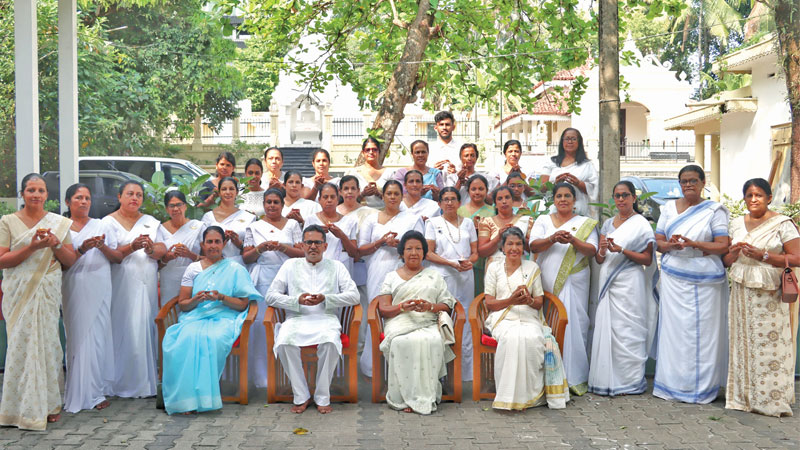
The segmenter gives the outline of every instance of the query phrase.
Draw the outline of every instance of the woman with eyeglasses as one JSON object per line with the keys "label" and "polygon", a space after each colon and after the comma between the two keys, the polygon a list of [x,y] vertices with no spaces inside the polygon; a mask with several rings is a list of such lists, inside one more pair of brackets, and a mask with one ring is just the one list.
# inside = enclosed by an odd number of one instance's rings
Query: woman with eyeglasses
{"label": "woman with eyeglasses", "polygon": [[369,137],[363,141],[361,155],[364,161],[364,163],[355,168],[348,171],[346,175],[352,175],[357,178],[361,187],[361,197],[367,206],[378,209],[384,209],[384,203],[382,197],[382,190],[387,180],[392,179],[393,171],[382,166],[380,162],[380,144],[374,137]]}
{"label": "woman with eyeglasses", "polygon": [[328,151],[320,148],[313,152],[311,161],[315,172],[314,177],[303,177],[303,197],[309,200],[316,201],[319,196],[319,192],[325,183],[331,183],[338,186],[339,177],[333,177],[329,174],[329,170],[331,162],[331,158]]}
{"label": "woman with eyeglasses", "polygon": [[185,195],[176,189],[166,193],[164,199],[165,206],[170,219],[162,224],[159,240],[163,242],[168,250],[159,260],[160,272],[160,288],[161,304],[165,304],[178,295],[182,277],[189,264],[200,260],[200,244],[202,240],[202,234],[206,227],[204,223],[198,220],[190,219],[186,217],[187,204]]}
{"label": "woman with eyeglasses", "polygon": [[211,211],[204,214],[201,221],[207,226],[217,225],[225,231],[225,238],[226,244],[223,252],[223,256],[243,265],[244,240],[246,228],[257,218],[252,214],[237,207],[236,198],[239,192],[238,180],[232,177],[221,179],[218,187],[220,199],[220,204]]}
{"label": "woman with eyeglasses", "polygon": [[[244,263],[248,264],[250,275],[257,290],[264,296],[267,292],[281,265],[290,258],[304,256],[303,250],[294,246],[302,240],[302,227],[296,220],[282,216],[284,204],[284,195],[282,189],[270,188],[265,192],[264,199],[265,214],[261,219],[251,223],[246,227],[243,256]],[[258,313],[250,333],[248,365],[249,378],[258,388],[267,387],[267,364],[266,333],[263,323],[264,316],[267,306],[263,297],[258,302]]]}
{"label": "woman with eyeglasses", "polygon": [[577,189],[571,184],[562,181],[553,187],[553,197],[556,212],[539,216],[534,223],[531,235],[530,249],[537,254],[537,261],[542,271],[542,279],[544,290],[557,296],[565,306],[569,320],[565,332],[563,354],[563,362],[570,390],[574,394],[580,396],[587,392],[589,371],[588,344],[589,317],[588,308],[590,289],[590,259],[594,257],[598,245],[597,220],[574,213],[574,209]]}
{"label": "woman with eyeglasses", "polygon": [[441,211],[438,203],[423,196],[424,184],[423,174],[419,171],[414,169],[405,173],[404,180],[405,193],[403,200],[400,205],[400,210],[410,212],[419,216],[425,221],[429,218],[440,215]]}
{"label": "woman with eyeglasses", "polygon": [[[544,174],[540,178],[542,184],[548,181],[555,183],[566,182],[576,187],[576,197],[575,202],[576,214],[583,215],[589,215],[591,211],[588,203],[597,201],[599,181],[599,175],[596,168],[587,157],[585,152],[583,138],[580,132],[574,128],[567,128],[561,135],[558,152],[543,169]],[[554,205],[550,212],[556,211]]]}
{"label": "woman with eyeglasses", "polygon": [[429,151],[429,147],[426,141],[420,140],[416,140],[410,144],[411,155],[413,159],[413,166],[399,169],[394,174],[394,179],[404,183],[407,173],[415,170],[422,174],[422,185],[421,194],[422,198],[428,199],[433,201],[437,200],[440,189],[444,187],[444,176],[441,170],[427,166]]}
{"label": "woman with eyeglasses", "polygon": [[[466,312],[474,296],[474,279],[473,266],[478,261],[477,244],[477,235],[473,221],[459,216],[457,211],[461,203],[460,194],[454,187],[446,187],[440,191],[439,205],[444,214],[437,217],[433,217],[426,221],[425,236],[429,249],[427,259],[431,262],[431,267],[439,271],[446,283],[448,290],[462,305]],[[462,380],[472,381],[472,346],[470,326],[465,323],[462,341]]]}
{"label": "woman with eyeglasses", "polygon": [[[391,272],[399,266],[401,261],[396,249],[399,242],[399,236],[410,230],[424,232],[424,224],[420,216],[408,211],[401,211],[400,207],[403,197],[401,184],[395,180],[388,180],[384,185],[382,194],[385,204],[385,208],[377,214],[370,215],[362,222],[358,240],[360,257],[369,256],[367,260],[367,298],[371,301],[378,296],[387,274]],[[372,362],[371,339],[367,333],[364,349],[359,364],[362,372],[368,376],[372,377]]]}
{"label": "woman with eyeglasses", "polygon": [[722,258],[728,251],[729,240],[728,225],[729,212],[722,204],[703,199],[702,194],[705,184],[705,173],[701,167],[689,164],[680,170],[678,177],[683,194],[682,198],[670,201],[662,207],[656,230],[657,248],[663,255],[661,263],[659,333],[653,395],[665,399],[693,403],[709,403],[715,400],[726,379],[728,348],[727,324],[728,282]]}
{"label": "woman with eyeglasses", "polygon": [[241,194],[243,201],[240,208],[259,218],[264,214],[263,205],[263,198],[265,190],[262,186],[261,180],[263,173],[263,166],[261,160],[254,158],[250,158],[245,165],[245,177],[249,178],[248,185],[249,191]]}
{"label": "woman with eyeglasses", "polygon": [[297,221],[300,225],[302,230],[307,218],[321,210],[321,206],[313,200],[308,200],[302,196],[303,190],[303,178],[299,171],[291,170],[285,173],[284,180],[285,196],[282,214],[285,217]]}
{"label": "woman with eyeglasses", "polygon": [[525,199],[526,201],[525,188],[528,186],[520,172],[511,171],[505,181],[505,185],[511,189],[512,195],[512,209],[515,214],[521,209],[526,209]]}
{"label": "woman with eyeglasses", "polygon": [[600,293],[595,317],[591,363],[589,374],[589,391],[601,395],[616,396],[642,393],[646,390],[645,365],[651,350],[655,331],[658,305],[653,289],[657,281],[655,257],[655,238],[650,222],[640,213],[633,184],[628,181],[619,181],[613,189],[613,198],[618,211],[616,215],[606,220],[600,231],[599,248],[594,260],[601,266],[599,275]]}
{"label": "woman with eyeglasses", "polygon": [[[757,413],[775,417],[791,416],[795,390],[794,369],[795,343],[798,319],[798,302],[784,303],[781,276],[786,264],[792,267],[800,266],[800,235],[791,218],[770,210],[768,206],[773,198],[770,184],[761,177],[747,180],[743,187],[743,194],[748,213],[732,220],[730,224],[731,245],[723,260],[730,268],[729,273],[731,288],[729,308],[729,332],[731,339],[726,392],[726,408]],[[771,381],[772,386],[763,387],[764,380]]]}

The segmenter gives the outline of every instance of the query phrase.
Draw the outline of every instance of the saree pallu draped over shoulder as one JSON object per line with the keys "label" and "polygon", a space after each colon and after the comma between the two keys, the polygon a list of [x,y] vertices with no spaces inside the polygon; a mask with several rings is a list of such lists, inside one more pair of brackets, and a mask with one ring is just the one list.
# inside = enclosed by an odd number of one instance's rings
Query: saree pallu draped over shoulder
{"label": "saree pallu draped over shoulder", "polygon": [[[388,388],[386,398],[388,404],[395,409],[403,409],[407,407],[420,414],[428,414],[437,409],[437,404],[441,401],[442,387],[439,380],[446,375],[446,364],[454,359],[455,355],[449,346],[445,345],[437,325],[437,315],[430,312],[407,312],[386,320],[384,329],[385,337],[380,344],[380,349],[386,357],[388,369]],[[437,271],[427,267],[409,280],[404,280],[395,272],[389,273],[379,295],[392,295],[392,304],[396,305],[411,299],[422,299],[432,303],[443,303],[452,309],[457,301],[447,290],[445,281]]]}
{"label": "saree pallu draped over shoulder", "polygon": [[[653,395],[665,399],[693,403],[709,403],[715,399],[725,382],[728,352],[727,316],[728,288],[726,273],[721,258],[715,255],[704,255],[702,251],[690,248],[677,251],[669,251],[662,256],[660,284],[660,306],[658,328],[658,356],[655,375]],[[668,240],[674,235],[681,235],[693,241],[710,242],[720,236],[728,236],[728,211],[723,205],[708,200],[688,208],[679,214],[674,200],[662,207],[656,233],[662,235]]]}
{"label": "saree pallu draped over shoulder", "polygon": [[625,249],[636,252],[644,252],[651,244],[653,257],[650,266],[644,268],[621,253],[608,252],[599,272],[600,290],[593,337],[591,365],[589,375],[589,391],[601,395],[639,394],[646,390],[645,367],[648,355],[654,356],[653,345],[657,323],[658,303],[658,291],[653,287],[657,284],[658,272],[655,257],[655,237],[649,221],[637,213],[625,221],[618,228],[614,228],[613,218],[608,219],[600,232]]}
{"label": "saree pallu draped over shoulder", "polygon": [[[64,377],[62,366],[62,353],[58,329],[62,276],[61,264],[54,258],[52,249],[44,248],[35,251],[23,262],[17,266],[3,270],[3,294],[2,311],[6,321],[8,340],[2,396],[0,400],[0,425],[17,427],[22,429],[46,430],[47,416],[61,412]],[[12,252],[29,244],[38,228],[48,228],[64,243],[71,243],[68,232],[72,221],[63,217],[49,213],[33,227],[29,228],[13,213],[0,218],[0,245],[7,246]]]}
{"label": "saree pallu draped over shoulder", "polygon": [[[731,288],[729,308],[729,332],[730,336],[728,373],[726,393],[726,408],[759,413],[771,416],[791,416],[795,390],[794,383],[798,302],[783,304],[780,279],[783,269],[740,254],[739,258],[731,265],[729,273]],[[789,217],[776,215],[750,231],[745,228],[744,217],[738,217],[731,222],[730,233],[733,243],[744,242],[773,253],[784,253],[783,246],[786,242],[797,239],[800,235]]]}
{"label": "saree pallu draped over shoulder", "polygon": [[[162,380],[165,408],[168,414],[192,411],[202,412],[221,408],[222,404],[219,383],[225,365],[225,361],[239,333],[248,311],[235,311],[220,301],[205,301],[190,311],[180,314],[178,323],[168,328],[162,341],[163,361],[163,375]],[[245,268],[231,260],[224,259],[205,269],[196,276],[192,288],[193,297],[197,292],[214,290],[231,297],[258,300],[261,296],[254,286]]]}

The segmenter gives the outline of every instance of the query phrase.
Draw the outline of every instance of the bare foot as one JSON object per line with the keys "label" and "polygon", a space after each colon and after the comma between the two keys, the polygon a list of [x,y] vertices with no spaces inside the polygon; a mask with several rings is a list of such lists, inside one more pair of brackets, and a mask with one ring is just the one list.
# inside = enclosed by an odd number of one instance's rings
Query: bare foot
{"label": "bare foot", "polygon": [[413,411],[413,409],[409,407],[405,408],[402,411],[406,413],[412,413]]}
{"label": "bare foot", "polygon": [[304,412],[310,404],[311,402],[311,398],[304,403],[300,405],[293,405],[291,409],[291,412],[298,414],[300,414]]}
{"label": "bare foot", "polygon": [[326,414],[332,412],[332,408],[330,405],[324,406],[317,405],[317,409],[319,413],[324,414]]}
{"label": "bare foot", "polygon": [[98,410],[101,410],[107,408],[109,405],[110,407],[110,402],[107,400],[105,400],[95,406],[94,408]]}
{"label": "bare foot", "polygon": [[47,416],[47,422],[50,423],[54,423],[59,421],[60,419],[60,413],[56,414],[52,414]]}

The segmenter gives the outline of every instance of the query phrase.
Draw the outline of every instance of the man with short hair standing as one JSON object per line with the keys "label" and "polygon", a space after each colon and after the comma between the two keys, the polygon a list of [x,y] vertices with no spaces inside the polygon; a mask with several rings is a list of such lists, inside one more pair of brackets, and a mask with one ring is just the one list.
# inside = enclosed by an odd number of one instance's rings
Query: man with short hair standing
{"label": "man with short hair standing", "polygon": [[463,142],[453,138],[452,134],[455,128],[455,122],[453,114],[448,111],[440,111],[434,117],[435,124],[434,127],[438,135],[436,141],[429,144],[429,161],[433,162],[433,166],[446,174],[454,174],[461,165],[459,154]]}
{"label": "man with short hair standing", "polygon": [[311,225],[304,229],[302,247],[306,257],[289,259],[281,266],[266,295],[266,305],[286,310],[287,317],[279,329],[275,342],[275,352],[290,379],[294,396],[292,412],[303,413],[311,402],[311,397],[304,373],[301,358],[301,347],[317,345],[318,360],[314,401],[320,413],[325,414],[332,411],[330,404],[330,385],[342,351],[341,336],[341,326],[336,312],[338,308],[359,304],[360,298],[357,288],[345,266],[339,261],[322,258],[327,247],[326,238],[326,229],[318,225]]}

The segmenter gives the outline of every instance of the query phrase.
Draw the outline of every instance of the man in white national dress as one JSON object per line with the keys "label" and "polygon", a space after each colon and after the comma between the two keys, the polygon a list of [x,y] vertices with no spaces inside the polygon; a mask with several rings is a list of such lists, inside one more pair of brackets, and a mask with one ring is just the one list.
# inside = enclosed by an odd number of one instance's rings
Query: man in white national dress
{"label": "man in white national dress", "polygon": [[453,137],[453,132],[455,128],[455,120],[453,114],[448,111],[439,111],[434,118],[434,128],[437,133],[437,139],[433,142],[429,143],[429,162],[433,163],[433,167],[442,171],[445,177],[449,174],[455,174],[461,167],[460,154],[460,149],[463,142]]}
{"label": "man in white national dress", "polygon": [[330,386],[337,364],[342,352],[341,325],[336,313],[338,308],[359,304],[360,298],[357,288],[345,266],[337,260],[323,260],[323,255],[327,247],[325,229],[318,225],[310,225],[303,231],[302,247],[306,257],[289,259],[281,266],[265,297],[266,305],[286,310],[287,317],[279,329],[274,350],[290,379],[294,396],[292,412],[303,413],[312,401],[304,373],[301,358],[301,347],[317,345],[318,365],[314,401],[320,413],[325,414],[332,411],[330,404]]}

